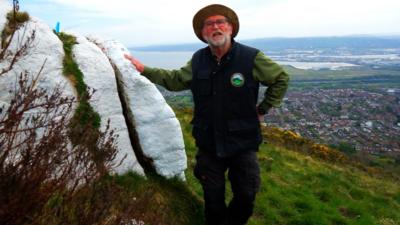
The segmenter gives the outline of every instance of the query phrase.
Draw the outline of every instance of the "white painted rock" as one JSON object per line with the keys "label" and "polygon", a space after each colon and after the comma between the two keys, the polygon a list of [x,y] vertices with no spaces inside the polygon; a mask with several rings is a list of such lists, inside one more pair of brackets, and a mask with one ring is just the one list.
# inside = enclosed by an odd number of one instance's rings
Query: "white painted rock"
{"label": "white painted rock", "polygon": [[[63,94],[63,96],[74,97],[74,90],[62,74],[64,53],[62,43],[59,39],[46,24],[32,17],[31,20],[25,23],[16,33],[10,45],[9,50],[15,53],[31,34],[35,30],[35,37],[26,54],[20,57],[20,58],[15,64],[12,70],[0,76],[0,101],[10,102],[11,96],[11,90],[14,90],[16,81],[17,81],[20,74],[26,71],[29,75],[34,76],[38,73],[44,64],[37,86],[48,90],[53,90],[56,85],[61,85]],[[11,58],[11,56],[0,62],[0,70],[9,66]],[[5,15],[0,15],[0,17],[5,17]]]}
{"label": "white painted rock", "polygon": [[[129,62],[122,56],[128,50],[119,43],[114,41],[100,41],[95,44],[82,37],[77,37],[78,44],[74,46],[73,53],[74,59],[83,73],[85,83],[96,90],[90,103],[94,109],[101,117],[101,129],[105,129],[105,124],[110,118],[112,128],[119,136],[117,143],[118,148],[117,161],[126,155],[125,161],[114,172],[121,173],[131,170],[140,174],[144,175],[143,169],[139,164],[133,149],[127,127],[135,127],[141,149],[146,157],[150,158],[157,173],[167,178],[178,177],[184,180],[184,171],[187,166],[181,127],[173,112],[155,86],[145,78],[139,75]],[[64,97],[74,97],[75,90],[63,74],[63,62],[64,54],[62,42],[44,22],[31,17],[31,20],[25,23],[18,31],[8,50],[15,52],[31,35],[35,30],[35,38],[27,53],[21,57],[12,70],[0,76],[0,115],[4,113],[11,100],[11,94],[15,87],[20,74],[26,72],[32,75],[36,75],[44,65],[37,87],[52,91],[57,85],[61,85]],[[128,104],[127,114],[134,119],[132,124],[127,126],[118,92],[115,74],[121,74],[118,78],[122,81],[125,92],[121,96]],[[6,13],[12,9],[11,5],[5,0],[0,0],[0,28],[4,27]],[[6,68],[9,64],[11,56],[0,63],[0,69]],[[112,65],[116,65],[118,73],[114,71]],[[100,42],[102,50],[98,47]]]}
{"label": "white painted rock", "polygon": [[121,165],[116,168],[116,172],[120,174],[130,171],[133,171],[139,174],[144,175],[143,169],[138,162],[131,144],[130,139],[118,93],[114,71],[110,64],[108,59],[96,45],[90,42],[84,37],[76,35],[78,44],[74,45],[73,52],[74,61],[78,64],[79,68],[84,75],[84,81],[87,86],[96,90],[91,99],[90,104],[96,112],[98,112],[101,118],[101,128],[104,132],[106,126],[107,120],[110,119],[110,123],[111,129],[115,129],[115,133],[119,136],[117,140],[118,146],[118,151],[116,159],[116,162],[119,162],[126,156]]}
{"label": "white painted rock", "polygon": [[103,41],[98,39],[92,38],[106,53],[111,62],[117,67],[121,74],[125,92],[125,98],[128,103],[134,119],[134,125],[139,136],[140,144],[144,154],[149,158],[153,159],[153,164],[158,174],[169,178],[177,176],[184,180],[184,171],[187,167],[187,162],[182,133],[179,121],[176,118],[174,113],[154,84],[137,72],[128,60],[125,59],[123,55],[129,52],[122,44],[116,41],[112,40]]}

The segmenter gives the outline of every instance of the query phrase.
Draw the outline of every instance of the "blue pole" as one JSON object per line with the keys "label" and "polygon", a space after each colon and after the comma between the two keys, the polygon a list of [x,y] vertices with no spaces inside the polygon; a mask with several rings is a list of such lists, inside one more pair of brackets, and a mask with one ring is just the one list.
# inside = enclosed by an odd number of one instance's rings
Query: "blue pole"
{"label": "blue pole", "polygon": [[60,22],[57,22],[55,29],[56,33],[59,33],[60,31]]}

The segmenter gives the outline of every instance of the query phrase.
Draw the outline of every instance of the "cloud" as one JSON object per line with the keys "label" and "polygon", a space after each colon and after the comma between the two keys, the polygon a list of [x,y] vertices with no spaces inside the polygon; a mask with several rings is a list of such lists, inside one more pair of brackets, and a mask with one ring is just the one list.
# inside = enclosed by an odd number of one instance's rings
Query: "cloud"
{"label": "cloud", "polygon": [[291,0],[272,3],[267,6],[244,11],[245,18],[252,18],[252,21],[244,19],[243,24],[242,34],[247,37],[254,36],[306,36],[358,34],[363,33],[384,33],[395,32],[400,33],[400,28],[396,24],[400,19],[400,1],[394,0],[382,0],[378,2],[369,0],[339,0],[331,1],[309,0],[296,1]]}
{"label": "cloud", "polygon": [[[31,0],[20,3],[35,12],[36,16],[45,20],[53,27],[57,21],[61,21],[61,28],[84,34],[98,34],[102,36],[115,38],[130,46],[146,45],[167,43],[198,42],[192,31],[192,17],[200,8],[215,2],[207,0],[191,1],[183,0],[77,0]],[[305,36],[386,33],[400,33],[400,28],[397,24],[400,19],[400,1],[396,0],[323,0],[267,0],[232,1],[223,0],[218,2],[234,9],[239,16],[241,25],[238,39],[267,37],[284,36],[288,37]]]}

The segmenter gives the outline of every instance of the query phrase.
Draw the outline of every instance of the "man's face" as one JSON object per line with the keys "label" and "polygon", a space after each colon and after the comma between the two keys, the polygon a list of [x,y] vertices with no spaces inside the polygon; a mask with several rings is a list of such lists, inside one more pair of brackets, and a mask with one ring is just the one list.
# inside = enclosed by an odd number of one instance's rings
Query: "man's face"
{"label": "man's face", "polygon": [[225,45],[231,38],[233,28],[231,24],[227,19],[226,17],[219,15],[214,15],[216,16],[211,16],[207,18],[204,22],[202,30],[202,35],[205,40],[213,47],[221,47]]}

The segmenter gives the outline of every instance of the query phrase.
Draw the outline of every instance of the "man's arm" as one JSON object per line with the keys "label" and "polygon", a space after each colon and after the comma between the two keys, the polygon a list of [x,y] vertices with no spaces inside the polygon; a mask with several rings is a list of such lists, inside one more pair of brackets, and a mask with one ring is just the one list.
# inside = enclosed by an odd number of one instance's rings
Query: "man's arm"
{"label": "man's arm", "polygon": [[142,75],[146,77],[151,81],[164,87],[168,90],[173,91],[179,91],[189,89],[192,78],[192,73],[191,60],[184,66],[178,70],[168,70],[157,68],[153,68],[143,65],[140,61],[129,55],[125,55],[125,58],[129,60]]}
{"label": "man's arm", "polygon": [[278,107],[282,102],[282,100],[287,90],[289,81],[289,75],[284,71],[282,67],[267,57],[266,57],[264,53],[260,51],[256,56],[254,64],[253,75],[256,81],[258,81],[267,87],[264,98],[258,107],[260,114],[265,113],[272,107]]}

